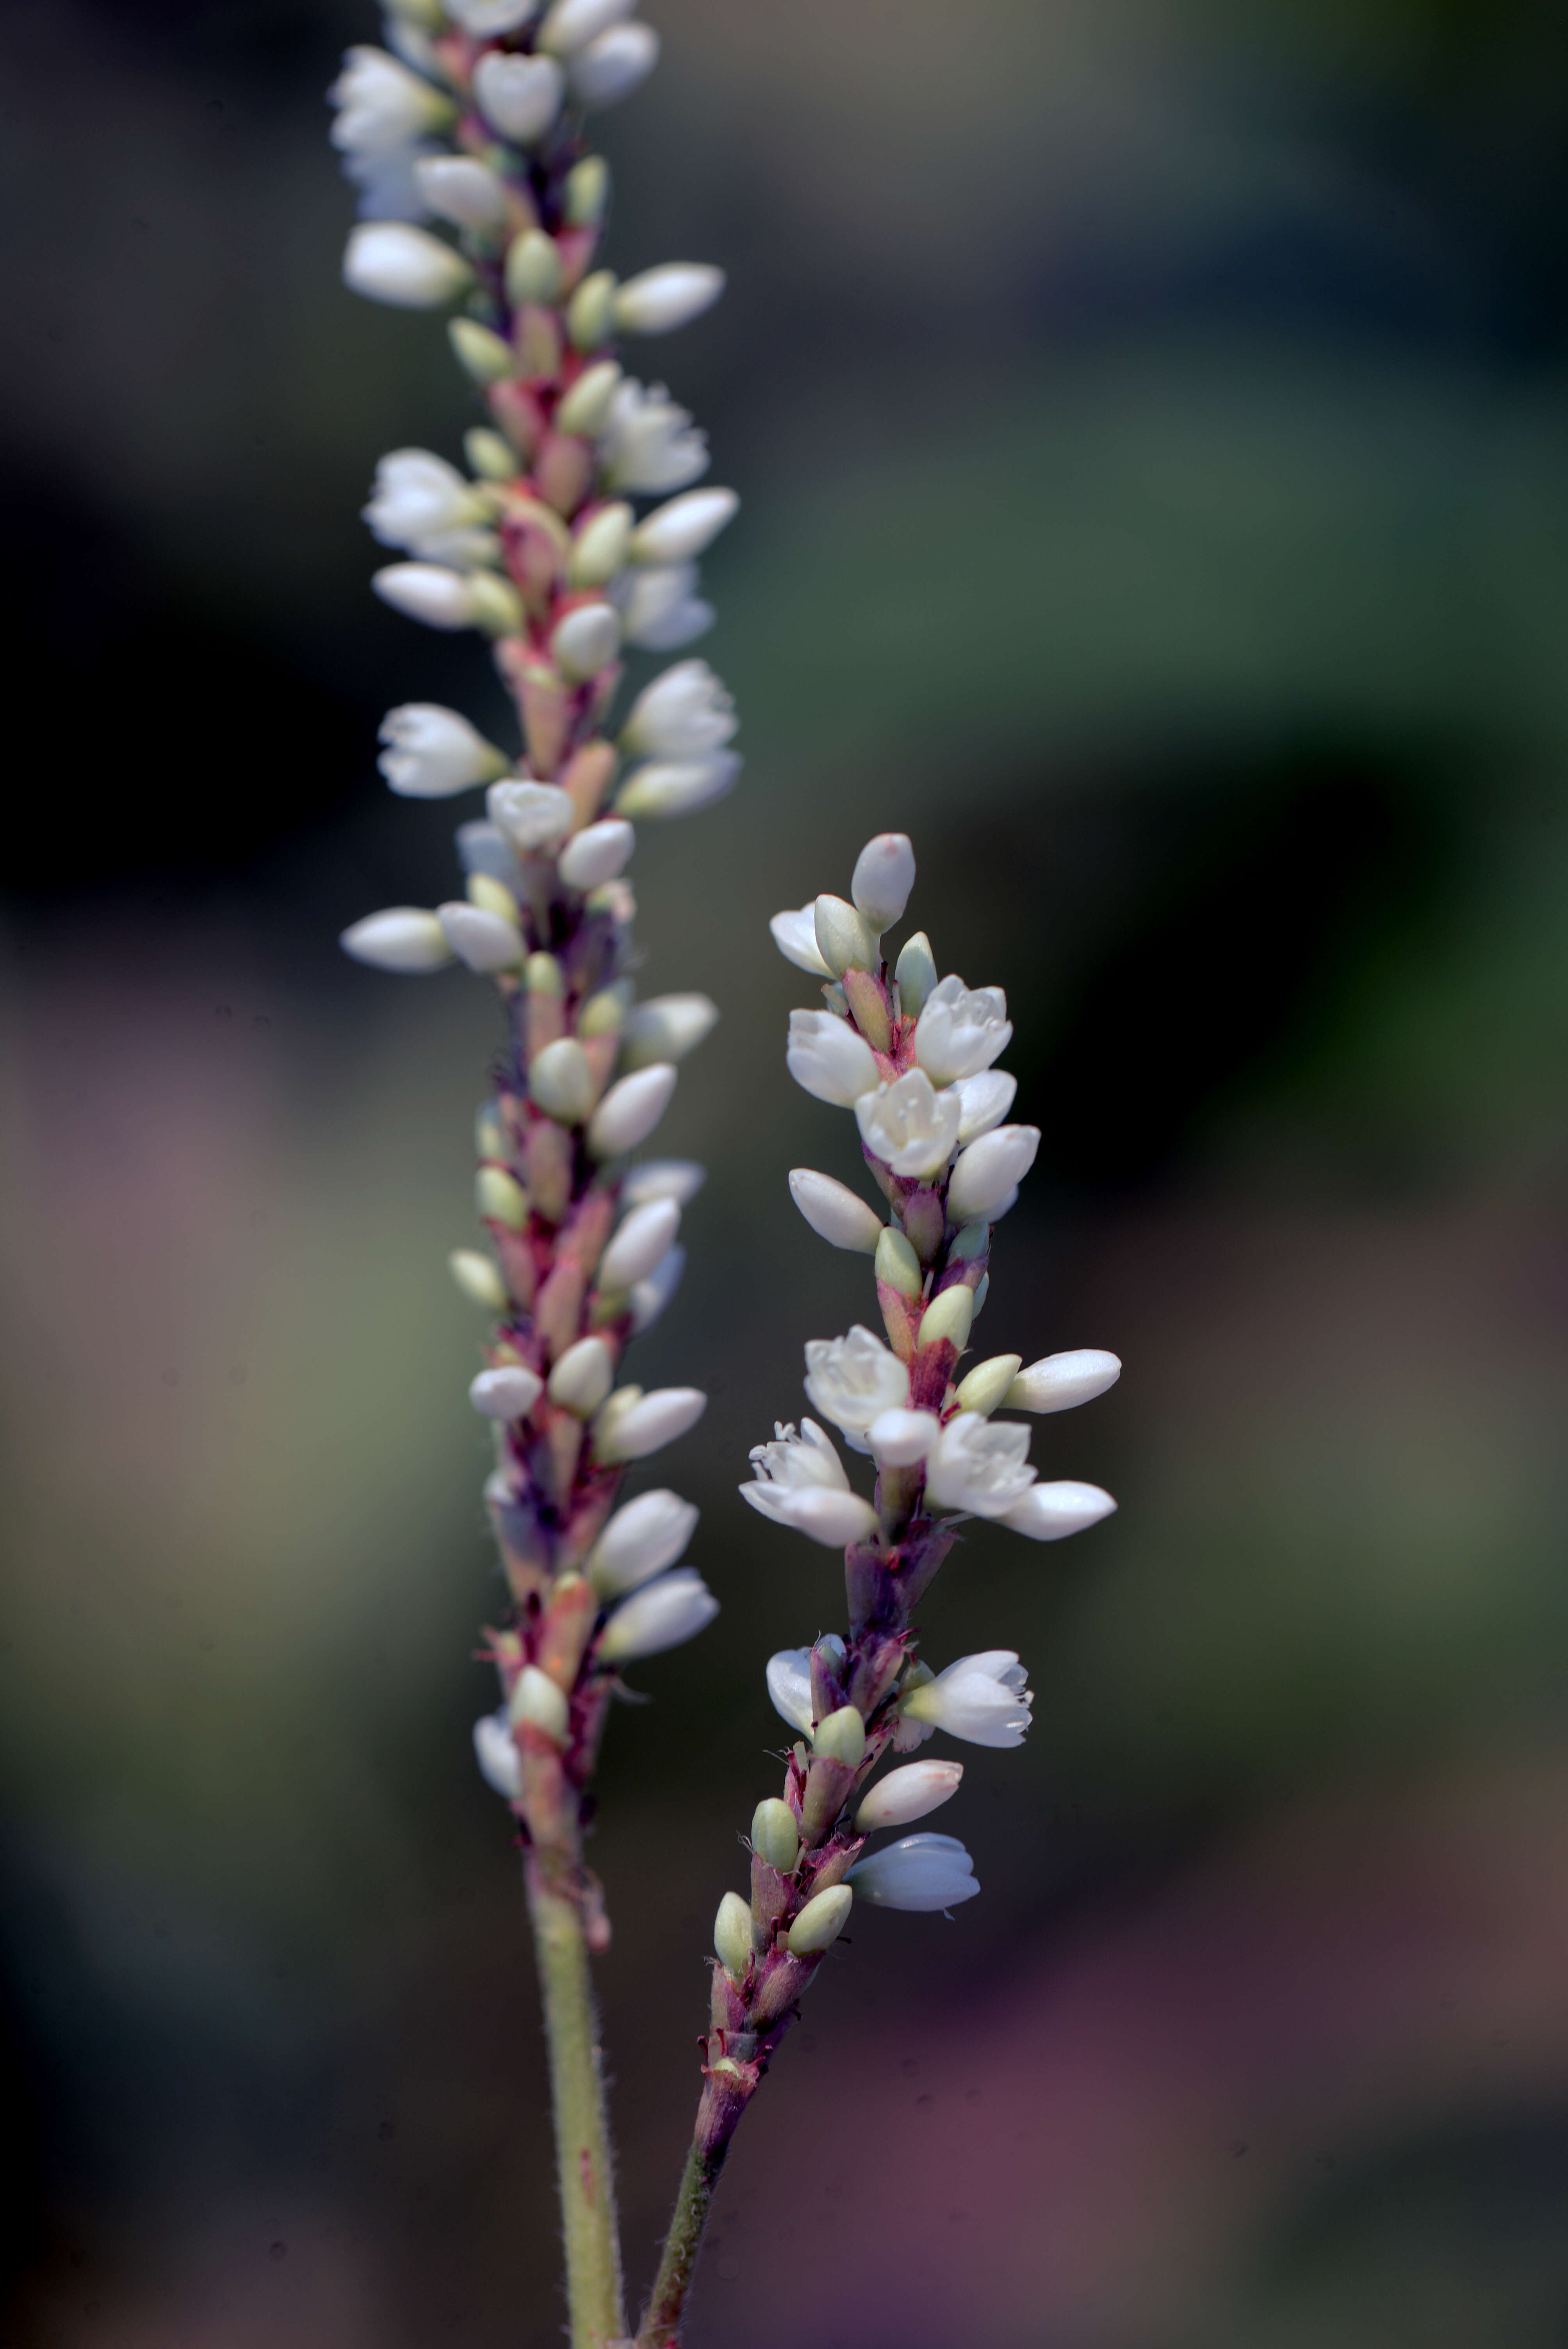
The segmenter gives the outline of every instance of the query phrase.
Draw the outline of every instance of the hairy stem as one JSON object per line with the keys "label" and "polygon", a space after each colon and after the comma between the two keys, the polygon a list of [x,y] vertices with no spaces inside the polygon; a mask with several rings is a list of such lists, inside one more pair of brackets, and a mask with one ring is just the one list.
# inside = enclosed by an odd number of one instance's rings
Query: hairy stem
{"label": "hairy stem", "polygon": [[602,2349],[626,2337],[620,2249],[597,2023],[583,1924],[577,1903],[552,1887],[533,1857],[524,1871],[542,1991],[550,2068],[566,2268],[572,2349]]}
{"label": "hairy stem", "polygon": [[676,2349],[682,2317],[717,2182],[729,2147],[727,2136],[715,2147],[695,2140],[687,2157],[651,2300],[636,2337],[635,2349]]}

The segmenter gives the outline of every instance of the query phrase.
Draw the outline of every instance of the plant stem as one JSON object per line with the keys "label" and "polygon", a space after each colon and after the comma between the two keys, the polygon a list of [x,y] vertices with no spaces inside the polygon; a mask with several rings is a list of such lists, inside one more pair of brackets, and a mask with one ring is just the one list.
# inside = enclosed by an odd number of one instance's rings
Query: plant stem
{"label": "plant stem", "polygon": [[605,2344],[624,2340],[626,2333],[617,2220],[597,2025],[583,1925],[578,1905],[550,1884],[535,1856],[531,1856],[524,1871],[541,1984],[549,2058],[565,2256],[572,2349],[605,2349]]}
{"label": "plant stem", "polygon": [[695,2140],[688,2154],[651,2300],[635,2341],[635,2349],[676,2349],[681,2319],[717,2182],[730,2142],[727,2137],[715,2147]]}

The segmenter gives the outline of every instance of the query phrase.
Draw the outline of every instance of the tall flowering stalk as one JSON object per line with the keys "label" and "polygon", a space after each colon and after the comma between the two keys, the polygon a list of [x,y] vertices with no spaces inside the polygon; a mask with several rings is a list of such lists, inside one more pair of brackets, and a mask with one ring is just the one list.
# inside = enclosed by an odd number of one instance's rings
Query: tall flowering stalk
{"label": "tall flowering stalk", "polygon": [[867,1786],[885,1755],[912,1754],[936,1732],[993,1748],[1021,1744],[1033,1703],[1025,1669],[1011,1649],[972,1653],[935,1673],[919,1659],[913,1616],[966,1520],[990,1518],[1033,1540],[1055,1540],[1099,1522],[1116,1504],[1094,1485],[1037,1480],[1026,1426],[997,1412],[1052,1413],[1100,1395],[1120,1374],[1116,1356],[1093,1350],[1050,1355],[1026,1368],[1019,1353],[1000,1353],[959,1374],[975,1320],[988,1299],[993,1228],[1015,1202],[1041,1140],[1037,1127],[1006,1123],[1017,1083],[994,1065],[1012,1037],[1003,991],[939,976],[926,936],[911,936],[890,968],[882,937],[902,919],[916,873],[909,839],[886,833],[869,843],[855,865],[850,901],[829,895],[773,919],[773,937],[789,960],[821,979],[824,1008],[791,1015],[787,1066],[808,1093],[852,1112],[881,1207],[824,1174],[798,1169],[789,1179],[799,1212],[829,1244],[872,1257],[883,1337],[864,1326],[806,1346],[807,1399],[875,1469],[873,1496],[856,1492],[840,1453],[817,1420],[782,1425],[751,1454],[755,1479],[740,1490],[762,1517],[846,1553],[847,1631],[772,1657],[766,1676],[771,1702],[797,1734],[780,1793],[759,1802],[752,1821],[749,1894],[727,1893],[717,1914],[710,2022],[695,2136],[639,2349],[675,2344],[714,2188],[737,2126],[855,1901],[912,1910],[947,1909],[978,1892],[968,1853],[955,1837],[923,1830],[872,1850],[871,1837],[924,1818],[957,1792],[963,1766],[943,1759],[904,1763]]}
{"label": "tall flowering stalk", "polygon": [[573,2344],[593,2349],[625,2335],[614,2183],[587,1959],[609,1940],[603,1901],[582,1853],[587,1791],[621,1667],[691,1638],[717,1609],[697,1573],[680,1565],[697,1512],[667,1489],[615,1506],[625,1470],[690,1429],[706,1402],[693,1387],[645,1392],[619,1378],[624,1350],[665,1306],[680,1276],[679,1221],[702,1169],[672,1160],[626,1166],[669,1104],[680,1061],[717,1016],[706,996],[636,1000],[630,973],[634,822],[687,813],[721,797],[738,775],[733,706],[704,662],[680,660],[643,690],[612,739],[624,647],[681,650],[713,621],[697,591],[696,559],[737,510],[731,491],[692,488],[708,465],[704,437],[665,392],[626,375],[612,352],[616,334],[661,335],[700,315],[723,290],[717,269],[676,263],[622,283],[599,263],[609,171],[585,144],[586,114],[630,93],[654,66],[658,40],[620,1],[452,0],[392,0],[384,47],[351,48],[334,89],[334,140],[362,197],[343,271],[355,291],[407,308],[452,308],[451,347],[489,412],[464,440],[467,470],[416,448],[383,459],[365,516],[378,541],[407,557],[377,572],[376,592],[428,626],[480,631],[516,705],[523,753],[516,761],[451,709],[410,702],[387,714],[380,767],[396,793],[441,799],[487,786],[486,816],[458,830],[463,895],[369,915],[344,934],[348,953],[384,970],[423,973],[455,962],[495,979],[507,1032],[478,1129],[477,1206],[491,1247],[451,1257],[459,1286],[497,1317],[470,1400],[495,1426],[496,1464],[485,1494],[510,1594],[509,1618],[488,1635],[503,1702],[474,1733],[480,1769],[517,1816],[546,2014]]}

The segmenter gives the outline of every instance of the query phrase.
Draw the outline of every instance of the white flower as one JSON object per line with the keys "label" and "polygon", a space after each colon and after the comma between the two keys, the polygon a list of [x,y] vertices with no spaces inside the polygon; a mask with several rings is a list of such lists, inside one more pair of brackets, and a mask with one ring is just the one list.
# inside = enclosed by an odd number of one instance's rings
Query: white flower
{"label": "white flower", "polygon": [[548,1383],[549,1401],[583,1420],[593,1417],[611,1391],[615,1366],[610,1348],[601,1336],[587,1336],[568,1347],[552,1366]]}
{"label": "white flower", "polygon": [[777,1652],[770,1659],[765,1671],[769,1695],[777,1712],[790,1726],[810,1735],[813,1718],[810,1677],[810,1651],[804,1649]]}
{"label": "white flower", "polygon": [[882,1218],[855,1193],[835,1179],[810,1169],[794,1169],[788,1177],[792,1199],[811,1228],[835,1247],[873,1255],[884,1227]]}
{"label": "white flower", "polygon": [[1121,1362],[1114,1354],[1098,1350],[1079,1350],[1053,1354],[1020,1371],[1005,1396],[1005,1406],[1041,1414],[1076,1406],[1106,1392],[1120,1378]]}
{"label": "white flower", "polygon": [[695,1568],[681,1568],[643,1585],[615,1609],[599,1641],[598,1653],[601,1661],[621,1664],[663,1652],[688,1640],[712,1622],[720,1607]]}
{"label": "white flower", "polygon": [[958,1224],[1004,1213],[1016,1194],[1016,1185],[1033,1164],[1039,1144],[1040,1130],[1032,1126],[1006,1124],[984,1134],[962,1152],[954,1165],[948,1188],[948,1211],[951,1220]]}
{"label": "white flower", "polygon": [[830,978],[833,976],[817,944],[815,929],[815,903],[797,910],[782,912],[771,917],[769,927],[776,945],[788,961],[813,975]]}
{"label": "white flower", "polygon": [[914,1044],[916,1060],[937,1084],[948,1084],[988,1068],[1009,1042],[1013,1030],[1007,1019],[1005,993],[998,988],[967,990],[960,978],[951,976],[940,981],[927,998],[917,1022]]}
{"label": "white flower", "polygon": [[681,762],[655,762],[640,767],[616,795],[616,810],[628,817],[659,820],[674,819],[698,812],[726,796],[737,781],[743,763],[739,754],[726,750],[709,759]]}
{"label": "white flower", "polygon": [[342,166],[344,176],[360,191],[357,212],[362,221],[416,222],[428,217],[430,211],[418,176],[426,151],[420,147],[401,146],[347,153]]}
{"label": "white flower", "polygon": [[935,1506],[989,1517],[1003,1517],[1033,1484],[1037,1472],[1026,1464],[1029,1429],[1015,1423],[992,1422],[975,1412],[960,1412],[944,1426],[926,1467],[926,1498]]}
{"label": "white flower", "polygon": [[613,817],[591,824],[571,840],[561,854],[558,868],[562,881],[571,888],[585,894],[619,876],[634,849],[634,830],[630,823]]}
{"label": "white flower", "polygon": [[564,1746],[569,1737],[570,1715],[569,1697],[557,1682],[538,1666],[526,1664],[511,1689],[508,1705],[509,1717],[514,1727],[527,1724],[539,1731],[558,1746]]}
{"label": "white flower", "polygon": [[629,1293],[632,1335],[639,1335],[654,1326],[675,1295],[684,1276],[687,1251],[678,1244],[670,1248],[651,1274],[633,1286]]}
{"label": "white flower", "polygon": [[506,218],[506,190],[498,175],[474,158],[441,153],[417,158],[412,163],[412,175],[425,209],[452,224],[485,233],[498,229]]}
{"label": "white flower", "polygon": [[961,1145],[967,1144],[1000,1123],[1011,1107],[1017,1090],[1017,1079],[1005,1071],[990,1070],[961,1081],[951,1089],[960,1100],[961,1111],[957,1139]]}
{"label": "white flower", "polygon": [[956,1091],[937,1092],[923,1070],[914,1068],[891,1083],[881,1082],[855,1101],[857,1123],[866,1148],[895,1174],[907,1178],[930,1177],[944,1167],[957,1143],[962,1108]]}
{"label": "white flower", "polygon": [[481,55],[473,72],[473,95],[480,112],[502,137],[521,145],[531,144],[550,130],[560,110],[565,86],[561,67],[552,58],[491,50]]}
{"label": "white flower", "polygon": [[647,1161],[629,1170],[622,1186],[622,1200],[627,1206],[642,1205],[655,1199],[669,1198],[683,1206],[697,1195],[707,1180],[706,1169],[696,1162],[666,1159]]}
{"label": "white flower", "polygon": [[558,786],[526,780],[498,782],[487,792],[488,815],[515,850],[527,853],[548,849],[567,835],[575,819],[575,808],[569,793]]}
{"label": "white flower", "polygon": [[675,1090],[678,1073],[673,1064],[664,1062],[623,1078],[609,1089],[593,1115],[588,1131],[588,1146],[594,1156],[605,1159],[638,1146],[655,1130]]}
{"label": "white flower", "polygon": [[459,26],[477,39],[490,38],[521,27],[536,12],[540,0],[445,0],[447,14]]}
{"label": "white flower", "polygon": [[856,1324],[843,1339],[809,1341],[805,1350],[808,1371],[804,1388],[814,1405],[845,1433],[862,1435],[883,1412],[907,1405],[910,1385],[908,1370],[872,1331]]}
{"label": "white flower", "polygon": [[510,1802],[517,1802],[521,1796],[521,1765],[505,1706],[474,1723],[472,1734],[476,1758],[482,1777],[493,1791]]}
{"label": "white flower", "polygon": [[523,959],[526,950],[518,925],[499,913],[464,900],[449,901],[436,909],[449,945],[470,970],[481,975],[516,968]]}
{"label": "white flower", "polygon": [[918,1723],[942,1729],[964,1740],[995,1749],[1019,1746],[1028,1727],[1033,1698],[1016,1651],[993,1651],[965,1657],[901,1701],[901,1713]]}
{"label": "white flower", "polygon": [[348,155],[364,155],[407,147],[445,125],[454,113],[451,102],[424,78],[381,48],[362,45],[348,48],[342,71],[327,93],[329,102],[338,110],[329,136],[334,146]]}
{"label": "white flower", "polygon": [[1000,1520],[1012,1530],[1036,1540],[1057,1540],[1094,1525],[1114,1512],[1118,1505],[1110,1495],[1093,1485],[1068,1480],[1033,1485]]}
{"label": "white flower", "polygon": [[663,672],[636,698],[622,736],[625,749],[637,755],[664,760],[699,759],[720,750],[731,740],[738,726],[732,699],[706,661],[695,659],[678,663]]}
{"label": "white flower", "polygon": [[964,1764],[943,1761],[925,1761],[896,1769],[868,1790],[856,1814],[853,1829],[861,1836],[881,1828],[906,1825],[941,1806],[955,1794],[964,1774]]}
{"label": "white flower", "polygon": [[597,1456],[606,1464],[624,1463],[646,1457],[692,1429],[706,1410],[707,1395],[693,1388],[667,1388],[642,1395],[627,1408],[616,1413],[611,1430],[596,1443]]}
{"label": "white flower", "polygon": [[604,31],[633,15],[637,0],[556,0],[539,30],[538,46],[552,54],[569,56]]}
{"label": "white flower", "polygon": [[632,93],[653,70],[659,54],[658,36],[641,22],[614,26],[577,51],[569,70],[573,95],[585,107],[603,107],[616,102]]}
{"label": "white flower", "polygon": [[481,1415],[500,1423],[511,1423],[529,1415],[543,1389],[543,1381],[525,1366],[513,1364],[498,1367],[480,1373],[471,1382],[469,1392],[470,1403]]}
{"label": "white flower", "polygon": [[633,533],[629,548],[631,559],[637,564],[662,565],[682,563],[700,556],[738,512],[739,501],[736,492],[727,488],[710,488],[680,494],[645,517]]}
{"label": "white flower", "polygon": [[372,499],[362,515],[381,544],[406,550],[423,560],[465,570],[496,559],[500,544],[493,532],[482,525],[486,510],[465,478],[441,457],[424,450],[407,449],[392,452],[379,460]]}
{"label": "white flower", "polygon": [[344,282],[355,292],[395,306],[432,309],[454,302],[471,282],[472,273],[467,262],[449,245],[425,230],[397,221],[363,222],[350,233],[343,264]]}
{"label": "white flower", "polygon": [[652,1272],[676,1240],[681,1221],[681,1209],[674,1201],[665,1199],[634,1207],[622,1223],[605,1250],[598,1267],[597,1285],[601,1292],[624,1291]]}
{"label": "white flower", "polygon": [[600,446],[607,489],[646,494],[665,493],[686,488],[706,472],[709,460],[706,434],[695,427],[690,414],[671,399],[663,385],[648,387],[630,378],[616,385]]}
{"label": "white flower", "polygon": [[473,626],[476,615],[470,579],[459,572],[430,564],[410,563],[384,566],[372,575],[372,590],[392,608],[428,626],[450,631]]}
{"label": "white flower", "polygon": [[438,916],[429,910],[405,906],[389,908],[362,918],[340,934],[340,945],[353,958],[378,969],[403,974],[421,974],[442,968],[455,959]]}
{"label": "white flower", "polygon": [[453,796],[505,771],[505,758],[459,713],[439,705],[402,705],[386,713],[378,738],[387,747],[377,762],[392,791],[402,796],[430,799]]}
{"label": "white flower", "polygon": [[940,1423],[934,1412],[896,1408],[882,1412],[867,1429],[867,1442],[879,1468],[912,1465],[928,1457],[940,1439]]}
{"label": "white flower", "polygon": [[624,1066],[634,1069],[656,1061],[679,1061],[696,1049],[712,1030],[719,1017],[717,1007],[707,996],[693,992],[650,999],[633,1007],[626,1019],[622,1038]]}
{"label": "white flower", "polygon": [[831,1105],[849,1107],[879,1082],[880,1072],[871,1047],[844,1019],[828,1011],[798,1010],[791,1013],[786,1060],[789,1072],[807,1092]]}
{"label": "white flower", "polygon": [[656,335],[675,331],[693,321],[715,305],[725,290],[725,271],[708,264],[676,263],[655,266],[623,282],[614,295],[614,322],[623,334]]}
{"label": "white flower", "polygon": [[838,1454],[820,1426],[806,1419],[798,1436],[792,1424],[778,1426],[774,1443],[754,1447],[750,1454],[757,1481],[739,1488],[743,1497],[764,1516],[835,1548],[869,1538],[878,1525],[875,1511],[866,1500],[852,1493]]}
{"label": "white flower", "polygon": [[846,1878],[861,1901],[916,1913],[943,1910],[978,1893],[970,1857],[961,1841],[940,1834],[923,1833],[904,1838],[852,1865]]}
{"label": "white flower", "polygon": [[623,1596],[676,1563],[687,1547],[699,1517],[697,1508],[671,1491],[663,1488],[645,1493],[615,1512],[609,1519],[591,1554],[585,1569],[596,1590],[605,1599]]}
{"label": "white flower", "polygon": [[912,844],[906,834],[890,833],[877,835],[862,849],[854,868],[851,893],[854,904],[878,935],[901,920],[915,880],[915,862]]}
{"label": "white flower", "polygon": [[629,573],[617,593],[626,641],[644,649],[663,652],[678,650],[706,633],[717,617],[712,606],[694,593],[697,581],[697,567],[694,562]]}

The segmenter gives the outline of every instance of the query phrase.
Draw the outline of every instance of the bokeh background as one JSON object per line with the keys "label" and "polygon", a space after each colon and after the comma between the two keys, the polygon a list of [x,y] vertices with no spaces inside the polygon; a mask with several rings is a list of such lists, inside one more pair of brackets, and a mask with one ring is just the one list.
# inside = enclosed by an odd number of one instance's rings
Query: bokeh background
{"label": "bokeh background", "polygon": [[[704,1506],[695,1555],[725,1604],[711,1635],[635,1675],[654,1702],[615,1720],[595,1850],[618,1930],[602,1974],[633,2276],[646,2281],[689,2124],[709,1921],[778,1742],[761,1660],[840,1620],[833,1559],[759,1524],[734,1495],[748,1445],[799,1408],[800,1343],[867,1312],[864,1268],[810,1239],[783,1187],[792,1163],[853,1175],[848,1123],[785,1083],[781,1026],[803,983],[771,954],[764,917],[844,879],[871,831],[909,828],[942,965],[1008,989],[1040,1171],[1000,1237],[986,1349],[1111,1346],[1129,1366],[1112,1397],[1038,1428],[1037,1458],[1118,1491],[1120,1516],[1059,1550],[977,1529],[924,1609],[930,1653],[1016,1646],[1039,1693],[1026,1752],[975,1751],[954,1810],[985,1889],[954,1918],[865,1918],[738,2140],[692,2349],[1560,2349],[1568,2327],[1568,1580],[1563,1572],[1568,832],[1568,23],[1521,0],[657,0],[665,67],[604,128],[622,196],[611,259],[722,261],[729,299],[648,364],[698,411],[746,512],[710,565],[749,765],[731,802],[639,846],[649,987],[710,990],[725,1021],[685,1077],[662,1142],[709,1162],[688,1282],[638,1372],[710,1390],[703,1428],[652,1467]],[[322,89],[374,14],[350,0],[13,0],[2,16],[6,249],[0,335],[11,763],[3,957],[6,1471],[0,1929],[12,2159],[4,2343],[51,2349],[543,2349],[562,2325],[536,2004],[506,1816],[473,1774],[474,1629],[498,1601],[477,1499],[486,1446],[463,1398],[480,1332],[440,1264],[469,1234],[469,1125],[495,1029],[482,986],[380,978],[339,957],[336,930],[374,905],[446,894],[452,811],[392,802],[374,773],[375,723],[395,699],[449,698],[502,722],[479,648],[413,630],[372,602],[359,507],[377,453],[413,441],[454,453],[468,412],[435,323],[352,301],[335,275],[351,206],[326,149]]]}

